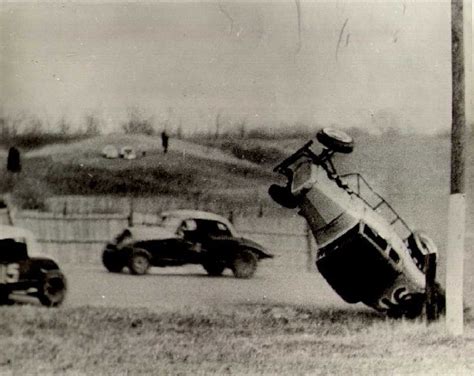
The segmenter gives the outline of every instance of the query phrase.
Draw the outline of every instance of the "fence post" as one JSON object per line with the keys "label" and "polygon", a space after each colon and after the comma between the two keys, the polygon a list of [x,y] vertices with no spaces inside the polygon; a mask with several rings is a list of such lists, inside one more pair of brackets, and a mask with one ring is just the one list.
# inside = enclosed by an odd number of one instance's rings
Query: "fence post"
{"label": "fence post", "polygon": [[315,263],[315,259],[313,249],[313,243],[312,232],[308,223],[306,221],[305,223],[305,227],[306,247],[306,268],[308,272],[310,272],[314,271]]}
{"label": "fence post", "polygon": [[7,205],[7,214],[9,225],[14,226],[14,221],[13,217],[12,210],[9,205],[8,207]]}
{"label": "fence post", "polygon": [[133,196],[130,200],[130,207],[129,205],[130,211],[129,209],[128,223],[129,227],[133,227],[134,223],[134,203]]}
{"label": "fence post", "polygon": [[428,324],[433,322],[439,319],[439,313],[437,307],[437,299],[438,301],[437,290],[435,285],[437,262],[437,257],[436,253],[432,253],[425,255],[425,267],[425,290],[426,298],[425,303],[426,319]]}

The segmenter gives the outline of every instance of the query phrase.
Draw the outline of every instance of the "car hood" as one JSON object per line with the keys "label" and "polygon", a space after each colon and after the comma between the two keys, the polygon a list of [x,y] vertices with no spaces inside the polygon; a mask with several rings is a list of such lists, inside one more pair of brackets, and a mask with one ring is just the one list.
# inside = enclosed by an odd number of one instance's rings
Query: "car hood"
{"label": "car hood", "polygon": [[159,226],[138,226],[136,227],[132,227],[128,228],[132,235],[133,241],[157,240],[161,240],[165,239],[176,238],[177,236],[173,231],[167,228]]}

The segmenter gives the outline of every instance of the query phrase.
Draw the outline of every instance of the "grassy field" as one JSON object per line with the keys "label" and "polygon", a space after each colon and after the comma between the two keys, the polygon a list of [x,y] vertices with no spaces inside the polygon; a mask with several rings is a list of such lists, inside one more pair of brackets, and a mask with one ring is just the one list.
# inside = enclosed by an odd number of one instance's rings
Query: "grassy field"
{"label": "grassy field", "polygon": [[227,375],[308,375],[471,375],[474,371],[474,321],[468,320],[463,338],[448,338],[441,323],[428,326],[422,322],[390,321],[368,311],[318,310],[285,306],[248,305],[228,309],[196,308],[178,312],[172,311],[156,312],[139,309],[108,309],[87,307],[49,310],[30,306],[0,308],[0,375],[29,375],[135,375],[142,374],[177,375]]}

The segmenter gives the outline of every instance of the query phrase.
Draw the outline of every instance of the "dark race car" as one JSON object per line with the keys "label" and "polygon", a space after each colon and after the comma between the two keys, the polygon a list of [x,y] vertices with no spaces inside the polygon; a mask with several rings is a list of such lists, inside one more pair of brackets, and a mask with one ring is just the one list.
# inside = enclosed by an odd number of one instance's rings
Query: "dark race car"
{"label": "dark race car", "polygon": [[[317,244],[316,264],[319,271],[336,292],[346,301],[350,303],[362,302],[369,306],[393,316],[415,317],[421,314],[425,300],[425,255],[437,252],[435,245],[425,234],[411,230],[407,224],[383,198],[372,189],[360,174],[338,175],[332,160],[335,152],[347,154],[353,150],[353,139],[345,133],[331,128],[326,128],[319,131],[317,135],[321,152],[317,154],[314,150],[318,145],[310,141],[276,167],[275,171],[287,177],[287,186],[272,185],[269,190],[270,196],[278,203],[286,208],[297,209],[309,224]],[[435,292],[439,313],[444,309],[444,293],[436,283]]]}
{"label": "dark race car", "polygon": [[44,306],[59,306],[63,301],[66,294],[66,280],[57,263],[49,257],[45,257],[41,254],[40,249],[33,235],[30,231],[16,227],[2,225],[0,228],[0,304],[5,304],[10,302],[10,294],[15,293],[36,297]]}
{"label": "dark race car", "polygon": [[144,275],[151,266],[163,267],[170,266],[179,266],[187,264],[201,264],[209,275],[216,276],[221,275],[226,268],[230,268],[236,278],[251,278],[255,273],[259,260],[273,257],[259,244],[251,240],[239,236],[232,224],[222,216],[207,212],[191,210],[177,210],[162,213],[160,226],[143,226],[126,228],[112,243],[107,244],[102,255],[102,261],[107,270],[111,272],[120,272],[127,266],[131,274]]}

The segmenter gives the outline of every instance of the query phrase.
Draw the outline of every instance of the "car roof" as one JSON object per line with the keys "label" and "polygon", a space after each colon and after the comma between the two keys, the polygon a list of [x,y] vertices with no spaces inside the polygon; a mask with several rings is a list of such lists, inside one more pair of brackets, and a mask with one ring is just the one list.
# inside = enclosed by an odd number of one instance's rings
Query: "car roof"
{"label": "car roof", "polygon": [[20,227],[5,225],[0,225],[0,239],[19,238],[30,238],[34,237],[33,233],[30,231]]}
{"label": "car roof", "polygon": [[162,217],[168,216],[180,218],[185,219],[187,218],[192,219],[199,219],[214,220],[223,222],[228,223],[228,219],[220,215],[213,213],[204,211],[196,210],[173,210],[167,211],[161,213]]}

